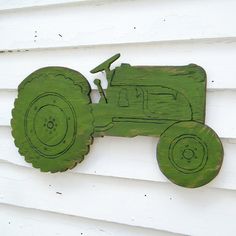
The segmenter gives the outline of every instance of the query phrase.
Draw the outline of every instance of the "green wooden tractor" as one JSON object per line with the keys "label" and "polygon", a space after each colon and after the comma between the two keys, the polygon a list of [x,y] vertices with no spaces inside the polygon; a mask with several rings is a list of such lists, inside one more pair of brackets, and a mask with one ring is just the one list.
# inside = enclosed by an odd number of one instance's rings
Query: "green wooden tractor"
{"label": "green wooden tractor", "polygon": [[214,178],[218,173],[222,164],[223,156],[223,149],[220,139],[214,131],[204,124],[205,114],[206,82],[206,73],[202,68],[194,64],[183,66],[132,66],[128,64],[123,64],[110,71],[110,65],[121,56],[117,54],[104,62],[90,72],[94,73],[105,71],[109,86],[105,92],[101,85],[101,81],[96,78],[94,82],[97,86],[101,97],[99,103],[95,104],[91,103],[90,95],[91,89],[89,84],[85,77],[78,72],[68,68],[58,67],[48,67],[39,69],[28,76],[18,87],[18,97],[15,101],[15,106],[12,112],[12,134],[21,155],[35,167],[45,172],[58,172],[73,168],[77,163],[82,161],[87,153],[94,137],[102,137],[106,135],[126,137],[133,137],[139,135],[161,137],[157,147],[157,159],[161,170],[165,176],[177,185],[193,188],[206,184]]}

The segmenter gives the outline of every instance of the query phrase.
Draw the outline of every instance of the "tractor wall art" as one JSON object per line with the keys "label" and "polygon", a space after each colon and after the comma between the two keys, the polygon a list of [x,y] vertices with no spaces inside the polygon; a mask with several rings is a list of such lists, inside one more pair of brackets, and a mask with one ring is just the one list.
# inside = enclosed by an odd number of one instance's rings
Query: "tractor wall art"
{"label": "tractor wall art", "polygon": [[61,172],[74,167],[83,160],[88,151],[93,139],[97,137],[109,136],[134,137],[138,135],[161,137],[157,147],[157,161],[162,172],[169,180],[178,185],[191,188],[199,187],[208,183],[217,175],[221,167],[223,159],[223,149],[220,139],[212,129],[204,124],[205,116],[206,90],[206,74],[203,68],[194,64],[183,66],[132,66],[128,64],[122,64],[114,69],[110,69],[111,64],[120,57],[118,53],[95,68],[90,72],[95,73],[105,71],[108,83],[108,87],[105,92],[101,85],[101,81],[96,78],[94,82],[98,88],[101,97],[99,103],[93,104],[90,97],[91,88],[85,77],[77,71],[68,68],[58,67],[47,67],[37,70],[24,79],[18,88],[18,96],[15,101],[11,122],[13,135],[20,154],[24,156],[26,161],[44,172]]}

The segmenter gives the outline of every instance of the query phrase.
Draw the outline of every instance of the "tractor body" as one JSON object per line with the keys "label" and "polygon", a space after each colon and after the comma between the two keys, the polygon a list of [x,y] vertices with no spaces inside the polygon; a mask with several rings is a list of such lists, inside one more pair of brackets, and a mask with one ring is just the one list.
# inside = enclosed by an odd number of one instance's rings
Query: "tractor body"
{"label": "tractor body", "polygon": [[94,118],[94,136],[103,136],[107,135],[116,136],[133,137],[138,135],[151,136],[158,136],[170,126],[179,121],[196,121],[204,124],[205,112],[205,103],[206,75],[204,70],[200,67],[194,64],[183,66],[131,66],[128,64],[121,64],[121,66],[109,71],[106,71],[108,83],[108,87],[105,94],[101,98],[98,104],[91,104]]}

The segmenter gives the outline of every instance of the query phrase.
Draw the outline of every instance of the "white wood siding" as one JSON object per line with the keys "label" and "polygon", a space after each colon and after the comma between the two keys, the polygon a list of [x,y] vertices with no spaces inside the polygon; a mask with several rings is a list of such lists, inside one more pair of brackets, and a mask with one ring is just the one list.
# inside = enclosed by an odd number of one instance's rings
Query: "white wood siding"
{"label": "white wood siding", "polygon": [[[118,1],[98,0],[52,0],[38,1],[0,0],[0,156],[0,235],[83,235],[98,236],[102,235],[147,236],[161,235],[165,236],[188,235],[236,235],[236,229],[236,94],[236,2],[232,0],[192,0],[122,0]],[[216,131],[222,140],[225,153],[223,165],[219,175],[209,184],[199,189],[187,189],[176,186],[168,181],[161,173],[156,161],[156,147],[158,139],[150,137],[122,138],[114,137],[96,138],[89,153],[83,162],[71,171],[55,174],[46,174],[34,169],[19,155],[12,138],[10,125],[11,111],[17,92],[17,86],[28,74],[41,67],[53,65],[69,67],[79,71],[87,77],[93,89],[92,98],[95,103],[98,99],[98,92],[92,82],[97,77],[102,78],[104,88],[107,84],[103,75],[93,75],[88,72],[99,63],[118,52],[122,53],[120,58],[113,66],[118,66],[122,61],[135,65],[180,65],[195,63],[203,66],[208,75],[207,94],[206,123]]]}

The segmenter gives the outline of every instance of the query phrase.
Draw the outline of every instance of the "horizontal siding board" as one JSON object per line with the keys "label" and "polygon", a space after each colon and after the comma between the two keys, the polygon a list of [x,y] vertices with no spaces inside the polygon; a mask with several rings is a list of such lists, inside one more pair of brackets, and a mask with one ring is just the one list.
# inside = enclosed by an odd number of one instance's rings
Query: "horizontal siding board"
{"label": "horizontal siding board", "polygon": [[[207,91],[206,118],[206,124],[213,128],[221,138],[229,138],[236,139],[236,122],[235,124],[236,116],[236,110],[231,108],[236,105],[236,93],[233,91]],[[0,93],[0,106],[2,112],[0,118],[0,126],[9,126],[11,118],[11,111],[14,106],[14,100],[18,93],[14,90],[8,91],[2,90]],[[92,100],[96,102],[100,98],[98,93],[95,89],[92,94]],[[224,121],[224,125],[222,125],[222,121]]]}
{"label": "horizontal siding board", "polygon": [[[11,0],[0,3],[0,141],[0,223],[1,233],[7,236],[17,234],[53,235],[57,234],[80,235],[148,235],[175,236],[179,233],[185,235],[233,235],[236,231],[234,221],[236,214],[235,198],[236,194],[236,162],[234,157],[236,150],[236,127],[235,123],[236,113],[233,109],[236,103],[236,82],[235,78],[236,44],[235,12],[236,2],[232,0],[187,1],[183,0],[171,1],[140,0],[134,1],[50,0],[40,1],[36,0],[22,1]],[[123,57],[113,64],[112,69],[123,61],[135,65],[182,65],[193,63],[201,65],[206,71],[208,76],[207,93],[206,123],[220,135],[224,148],[224,162],[219,174],[209,185],[196,189],[187,189],[176,186],[168,181],[159,170],[156,159],[156,147],[158,139],[150,137],[123,138],[113,137],[96,138],[89,153],[83,162],[72,170],[64,173],[53,174],[43,173],[32,168],[19,154],[13,142],[10,125],[11,114],[18,84],[29,74],[40,67],[55,65],[68,67],[80,71],[87,78],[93,89],[92,98],[94,102],[98,102],[98,94],[93,83],[94,78],[102,78],[104,89],[106,85],[104,74],[92,75],[88,71],[118,51]]]}
{"label": "horizontal siding board", "polygon": [[100,74],[92,75],[89,71],[106,59],[119,52],[121,53],[121,58],[111,66],[113,68],[124,62],[133,65],[185,65],[191,63],[199,64],[206,70],[208,78],[208,89],[236,89],[236,81],[235,77],[236,71],[235,63],[236,59],[236,39],[220,39],[210,40],[193,40],[181,42],[170,42],[160,43],[138,44],[114,45],[78,48],[60,48],[56,50],[40,50],[24,52],[12,52],[0,53],[0,89],[16,89],[19,83],[27,76],[35,70],[42,67],[51,66],[62,66],[74,69],[82,73],[89,81],[93,89],[95,88],[93,81],[96,77],[102,78],[106,77]]}
{"label": "horizontal siding board", "polygon": [[14,167],[12,165],[0,164],[0,185],[1,203],[56,212],[99,220],[102,220],[135,226],[165,230],[178,233],[192,235],[230,235],[236,231],[234,220],[236,216],[235,191],[224,191],[217,189],[212,189],[205,187],[193,190],[182,188],[168,184],[162,184],[133,180],[128,180],[85,175],[76,175],[72,173],[57,174],[53,175],[39,174],[34,170],[26,168]]}
{"label": "horizontal siding board", "polygon": [[65,235],[76,236],[80,235],[91,236],[111,236],[109,235],[118,236],[122,235],[131,236],[176,236],[180,236],[180,234],[138,227],[121,224],[111,223],[105,221],[101,221],[95,220],[72,216],[34,209],[27,208],[4,204],[0,204],[0,222],[1,234],[5,236],[20,235],[48,236],[55,235]]}
{"label": "horizontal siding board", "polygon": [[236,28],[231,26],[235,19],[235,12],[236,2],[232,0],[223,1],[219,0],[193,1],[167,1],[143,0],[141,1],[108,1],[104,4],[68,5],[49,8],[37,9],[28,9],[24,11],[20,11],[2,12],[0,16],[0,27],[1,31],[0,44],[0,50],[16,50],[21,49],[44,48],[91,45],[96,45],[145,42],[151,42],[194,39],[236,37]]}
{"label": "horizontal siding board", "polygon": [[[3,0],[1,1],[0,10],[0,14],[1,12],[1,11],[12,10],[21,10],[25,8],[27,8],[34,7],[32,8],[41,7],[45,7],[52,6],[60,4],[66,4],[90,2],[94,1],[92,0],[43,0],[45,1],[39,0]],[[98,0],[97,2],[99,2]]]}
{"label": "horizontal siding board", "polygon": [[[169,182],[162,174],[158,166],[156,159],[156,146],[159,139],[147,137],[138,137],[130,139],[128,138],[106,137],[104,138],[96,138],[90,149],[90,153],[86,156],[84,161],[76,166],[71,172],[81,174],[87,174],[97,176],[120,177],[118,178],[134,179],[157,182]],[[219,174],[212,182],[206,186],[210,187],[236,190],[236,175],[235,171],[236,167],[236,161],[234,157],[236,150],[236,143],[232,143],[227,140],[223,139],[224,152],[224,161]],[[25,162],[23,157],[20,156],[17,149],[14,145],[13,139],[10,132],[10,129],[1,127],[0,130],[0,161],[4,163],[9,163],[20,166],[28,167],[32,168],[30,164]],[[38,169],[37,172],[39,174]]]}

